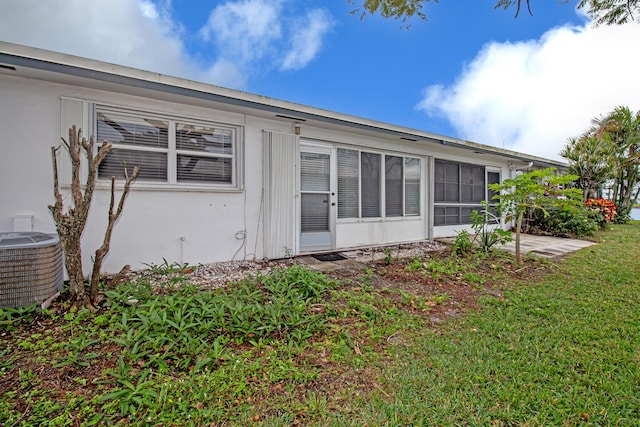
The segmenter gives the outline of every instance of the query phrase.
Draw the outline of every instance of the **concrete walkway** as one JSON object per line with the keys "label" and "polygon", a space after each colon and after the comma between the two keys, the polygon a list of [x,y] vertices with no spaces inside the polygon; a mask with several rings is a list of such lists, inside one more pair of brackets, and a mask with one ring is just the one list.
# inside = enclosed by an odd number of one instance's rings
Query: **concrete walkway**
{"label": "concrete walkway", "polygon": [[[584,240],[544,236],[539,236],[526,234],[522,234],[520,243],[521,249],[521,253],[524,255],[531,253],[538,256],[550,258],[559,256],[591,246],[597,243]],[[512,234],[514,240],[499,248],[515,254],[515,234]]]}

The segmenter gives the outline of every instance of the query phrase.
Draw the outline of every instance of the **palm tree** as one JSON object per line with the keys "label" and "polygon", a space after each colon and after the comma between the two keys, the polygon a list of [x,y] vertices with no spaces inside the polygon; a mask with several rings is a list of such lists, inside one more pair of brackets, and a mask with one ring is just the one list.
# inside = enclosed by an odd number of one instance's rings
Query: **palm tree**
{"label": "palm tree", "polygon": [[594,135],[607,136],[612,142],[615,150],[613,198],[618,208],[618,213],[622,219],[627,217],[639,195],[638,185],[640,181],[640,111],[635,113],[625,106],[618,106],[611,113],[600,119],[593,119],[594,127],[591,131]]}
{"label": "palm tree", "polygon": [[602,187],[606,182],[614,177],[615,155],[615,147],[608,135],[586,134],[578,138],[570,138],[566,145],[560,153],[562,157],[566,158],[569,163],[569,173],[579,176],[575,185],[583,191],[583,202],[590,198],[596,198],[600,196]]}

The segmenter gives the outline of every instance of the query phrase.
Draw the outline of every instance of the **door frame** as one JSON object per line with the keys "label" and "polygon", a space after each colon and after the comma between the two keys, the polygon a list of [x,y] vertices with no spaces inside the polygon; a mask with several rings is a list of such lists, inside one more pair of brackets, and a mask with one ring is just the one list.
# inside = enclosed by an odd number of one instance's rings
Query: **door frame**
{"label": "door frame", "polygon": [[[298,239],[297,239],[297,252],[301,254],[336,250],[336,230],[337,208],[337,190],[336,149],[333,145],[314,142],[306,140],[301,140],[298,158],[298,162],[300,165],[300,157],[302,152],[324,154],[329,154],[329,172],[330,176],[329,183],[329,220],[328,241],[324,244],[305,244],[305,237],[317,237],[323,233],[304,233],[308,236],[303,236],[301,228],[301,223],[302,207],[301,202],[302,198],[301,179],[301,164],[297,172],[296,216],[297,222],[296,226]],[[313,236],[315,234],[319,235]]]}

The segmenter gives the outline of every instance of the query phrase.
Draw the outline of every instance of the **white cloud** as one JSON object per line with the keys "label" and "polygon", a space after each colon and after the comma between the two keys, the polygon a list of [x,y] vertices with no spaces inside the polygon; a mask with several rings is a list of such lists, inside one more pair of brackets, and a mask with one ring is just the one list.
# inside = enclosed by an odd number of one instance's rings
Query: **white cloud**
{"label": "white cloud", "polygon": [[274,64],[280,64],[280,70],[297,70],[304,67],[317,56],[322,47],[325,36],[334,25],[330,13],[323,9],[314,9],[301,16],[288,14],[292,0],[238,0],[225,3],[216,7],[211,13],[207,23],[199,32],[203,40],[212,42],[222,57],[228,62],[232,62],[242,69],[254,68],[258,64],[268,68]]}
{"label": "white cloud", "polygon": [[211,13],[207,23],[199,32],[204,40],[215,42],[219,50],[225,57],[234,59],[242,64],[246,64],[264,57],[272,47],[275,41],[281,37],[281,9],[282,1],[252,0],[243,0],[235,2],[228,2],[215,8]]}
{"label": "white cloud", "polygon": [[0,39],[7,41],[86,57],[149,70],[159,71],[169,74],[187,76],[192,75],[194,71],[180,38],[178,26],[173,23],[166,13],[151,1],[119,0],[92,0],[90,8],[84,0],[3,0],[3,12],[0,16]]}
{"label": "white cloud", "polygon": [[418,108],[433,116],[443,116],[454,126],[461,138],[550,158],[561,159],[558,153],[570,137],[579,135],[589,127],[592,118],[605,114],[618,105],[626,105],[635,110],[640,109],[640,57],[634,53],[635,41],[640,39],[640,25],[632,23],[622,26],[598,27],[561,27],[550,30],[538,40],[514,43],[488,43],[466,67],[451,86],[434,85],[427,88]]}
{"label": "white cloud", "polygon": [[322,46],[324,36],[333,26],[333,22],[331,16],[326,10],[320,9],[315,9],[308,12],[306,16],[298,21],[293,25],[293,34],[291,37],[291,48],[282,62],[281,69],[286,70],[292,69],[294,70],[302,68],[315,58]]}
{"label": "white cloud", "polygon": [[140,4],[140,8],[143,15],[144,16],[151,19],[155,20],[159,18],[160,16],[156,7],[154,3],[147,1],[141,0]]}
{"label": "white cloud", "polygon": [[[283,4],[293,0],[246,0],[230,1],[214,8],[207,23],[198,34],[211,43],[208,52],[193,53],[188,51],[184,41],[189,35],[184,27],[172,17],[172,0],[49,0],[0,0],[0,40],[36,47],[196,80],[236,88],[244,88],[254,70],[261,68],[273,69],[282,63],[285,49],[293,43],[297,47],[296,37],[289,32],[283,35],[282,22],[292,18],[290,8],[283,10]],[[324,32],[317,16],[307,20],[316,28],[315,37],[309,37],[306,54],[300,54],[294,63],[300,68],[310,61],[319,52]]]}

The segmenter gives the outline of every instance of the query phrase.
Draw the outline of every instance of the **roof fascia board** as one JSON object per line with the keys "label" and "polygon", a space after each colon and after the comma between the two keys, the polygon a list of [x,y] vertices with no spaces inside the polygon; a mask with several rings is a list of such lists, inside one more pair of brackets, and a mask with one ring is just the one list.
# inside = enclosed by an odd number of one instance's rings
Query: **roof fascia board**
{"label": "roof fascia board", "polygon": [[[476,152],[525,161],[547,166],[565,168],[566,164],[547,159],[467,141],[459,140],[425,132],[306,106],[207,84],[112,64],[4,42],[0,42],[0,63],[93,80],[182,96],[230,105],[251,110],[258,110],[288,117],[292,120],[314,121],[388,135],[417,143],[430,143],[446,145]],[[63,62],[77,62],[86,61],[87,66]],[[19,51],[14,53],[6,50]]]}

